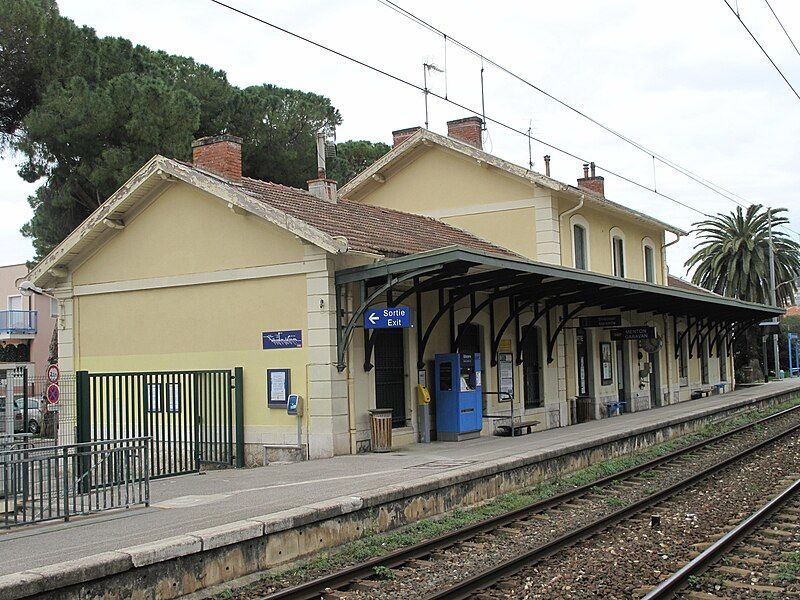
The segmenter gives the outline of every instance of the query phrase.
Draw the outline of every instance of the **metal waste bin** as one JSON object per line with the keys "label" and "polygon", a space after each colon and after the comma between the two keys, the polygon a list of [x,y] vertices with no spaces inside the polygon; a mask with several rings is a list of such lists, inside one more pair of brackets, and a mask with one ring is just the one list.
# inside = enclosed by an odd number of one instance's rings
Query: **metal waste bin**
{"label": "metal waste bin", "polygon": [[392,441],[392,409],[370,409],[369,412],[371,416],[371,448],[373,452],[387,452],[391,451]]}

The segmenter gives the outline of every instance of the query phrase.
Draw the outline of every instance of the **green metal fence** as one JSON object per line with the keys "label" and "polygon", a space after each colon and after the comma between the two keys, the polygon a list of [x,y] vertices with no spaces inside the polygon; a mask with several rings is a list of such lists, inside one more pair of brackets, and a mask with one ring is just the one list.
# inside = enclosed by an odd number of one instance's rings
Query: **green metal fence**
{"label": "green metal fence", "polygon": [[152,441],[150,447],[150,476],[154,478],[196,472],[204,465],[244,466],[242,368],[231,370],[215,370],[103,373],[76,372],[77,414],[77,442],[149,437]]}

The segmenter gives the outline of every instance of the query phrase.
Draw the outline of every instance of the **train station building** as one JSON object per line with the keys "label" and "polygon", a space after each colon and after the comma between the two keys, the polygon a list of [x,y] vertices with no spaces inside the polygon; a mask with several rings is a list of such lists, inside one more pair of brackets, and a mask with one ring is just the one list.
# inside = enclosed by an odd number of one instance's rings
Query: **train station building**
{"label": "train station building", "polygon": [[[481,149],[482,121],[472,117],[449,122],[447,137],[419,127],[394,132],[394,148],[341,189],[320,170],[305,191],[242,176],[240,139],[227,134],[195,141],[191,164],[156,155],[29,273],[30,282],[56,297],[60,305],[59,356],[62,370],[101,373],[184,372],[241,367],[242,430],[247,464],[260,464],[264,447],[298,447],[312,458],[369,451],[372,437],[370,409],[390,409],[394,446],[507,432],[512,423],[538,430],[639,411],[734,389],[732,342],[740,328],[781,313],[778,309],[717,296],[668,274],[665,252],[686,232],[608,199],[603,178],[587,164],[573,186],[550,177],[547,156],[544,175],[503,160]],[[192,394],[187,390],[165,403],[149,406],[161,421],[177,417]],[[301,416],[288,410],[292,393],[301,397]]]}

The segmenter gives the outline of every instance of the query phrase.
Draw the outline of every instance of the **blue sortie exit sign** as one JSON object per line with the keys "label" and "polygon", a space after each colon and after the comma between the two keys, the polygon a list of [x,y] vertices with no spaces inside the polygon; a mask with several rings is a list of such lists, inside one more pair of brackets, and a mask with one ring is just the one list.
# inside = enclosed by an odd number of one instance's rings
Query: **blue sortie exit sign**
{"label": "blue sortie exit sign", "polygon": [[411,308],[403,306],[397,306],[397,307],[368,309],[364,315],[364,328],[369,329],[396,328],[406,328],[411,327]]}

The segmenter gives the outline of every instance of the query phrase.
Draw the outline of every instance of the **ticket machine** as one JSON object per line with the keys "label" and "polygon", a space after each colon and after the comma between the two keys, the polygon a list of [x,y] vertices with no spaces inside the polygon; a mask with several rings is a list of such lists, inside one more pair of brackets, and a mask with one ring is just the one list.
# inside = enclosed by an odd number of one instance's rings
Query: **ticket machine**
{"label": "ticket machine", "polygon": [[478,437],[482,428],[482,399],[480,354],[437,354],[435,358],[436,412],[436,428],[438,441],[458,441]]}

